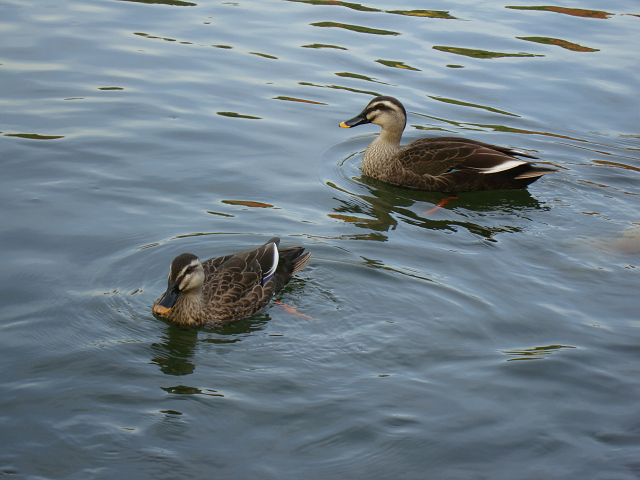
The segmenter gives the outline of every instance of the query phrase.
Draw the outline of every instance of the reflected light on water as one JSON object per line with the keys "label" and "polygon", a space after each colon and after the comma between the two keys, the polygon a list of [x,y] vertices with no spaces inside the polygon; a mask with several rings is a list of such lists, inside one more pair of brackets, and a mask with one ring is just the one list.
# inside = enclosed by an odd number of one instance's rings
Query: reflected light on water
{"label": "reflected light on water", "polygon": [[574,349],[578,347],[563,345],[550,345],[548,346],[537,347],[521,349],[506,350],[502,352],[504,354],[517,357],[518,358],[512,358],[506,360],[508,361],[529,360],[544,359],[545,356],[558,352],[562,349]]}

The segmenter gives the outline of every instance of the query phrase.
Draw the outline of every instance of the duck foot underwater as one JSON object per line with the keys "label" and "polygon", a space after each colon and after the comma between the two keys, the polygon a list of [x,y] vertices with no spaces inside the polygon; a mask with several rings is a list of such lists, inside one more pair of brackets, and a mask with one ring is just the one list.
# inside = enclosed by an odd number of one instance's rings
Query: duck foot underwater
{"label": "duck foot underwater", "polygon": [[459,198],[456,196],[451,196],[449,197],[443,198],[436,206],[424,212],[425,213],[422,214],[426,216],[444,207],[448,204],[450,200],[456,200]]}
{"label": "duck foot underwater", "polygon": [[305,314],[303,314],[297,311],[297,309],[293,306],[284,303],[280,301],[276,300],[274,304],[280,307],[286,312],[292,315],[298,316],[302,318],[312,319],[313,320],[318,320],[314,318]]}

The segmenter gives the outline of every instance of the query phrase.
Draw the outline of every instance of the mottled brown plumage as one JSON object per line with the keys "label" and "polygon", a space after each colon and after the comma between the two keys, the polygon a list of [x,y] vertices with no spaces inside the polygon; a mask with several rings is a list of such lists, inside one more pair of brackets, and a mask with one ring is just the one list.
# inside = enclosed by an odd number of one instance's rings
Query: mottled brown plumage
{"label": "mottled brown plumage", "polygon": [[304,253],[303,247],[291,247],[278,249],[279,238],[273,238],[260,247],[252,250],[211,259],[201,262],[194,254],[184,253],[175,258],[171,264],[167,290],[154,304],[153,311],[156,316],[175,323],[183,327],[199,327],[205,325],[220,326],[256,313],[267,305],[273,296],[289,282],[291,278],[308,264],[311,253]]}
{"label": "mottled brown plumage", "polygon": [[341,127],[348,128],[367,123],[373,123],[382,126],[381,134],[366,148],[361,168],[364,174],[390,184],[405,188],[430,191],[453,192],[484,190],[517,189],[525,187],[545,174],[554,172],[555,169],[535,166],[515,156],[538,158],[509,148],[457,137],[440,137],[419,139],[405,146],[399,146],[406,123],[406,112],[402,104],[394,97],[382,96],[373,99],[358,116],[341,123]]}

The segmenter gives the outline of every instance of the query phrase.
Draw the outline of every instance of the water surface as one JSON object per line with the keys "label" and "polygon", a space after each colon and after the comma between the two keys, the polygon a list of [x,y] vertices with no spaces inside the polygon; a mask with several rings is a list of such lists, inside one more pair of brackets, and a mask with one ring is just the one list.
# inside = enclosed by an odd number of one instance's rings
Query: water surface
{"label": "water surface", "polygon": [[[639,8],[633,1],[581,2],[548,6],[527,3],[453,2],[357,3],[283,0],[222,2],[72,0],[61,4],[9,1],[0,18],[1,189],[2,298],[0,399],[0,472],[8,477],[65,479],[158,478],[388,479],[640,478],[638,263],[640,251]],[[521,191],[464,193],[435,209],[446,195],[401,190],[364,177],[359,169],[362,153],[379,128],[338,129],[378,93],[398,97],[410,112],[404,142],[425,136],[458,135],[526,150],[558,170]],[[277,298],[300,315],[278,305],[223,329],[179,330],[152,317],[151,305],[164,290],[170,261],[185,250],[207,258],[256,246],[277,234],[285,245],[303,245],[314,255],[310,264]]]}

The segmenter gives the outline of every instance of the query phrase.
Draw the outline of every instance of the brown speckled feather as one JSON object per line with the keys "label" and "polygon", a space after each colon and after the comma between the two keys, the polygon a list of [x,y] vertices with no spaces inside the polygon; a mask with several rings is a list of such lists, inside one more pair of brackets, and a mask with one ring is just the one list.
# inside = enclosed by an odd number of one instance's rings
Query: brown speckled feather
{"label": "brown speckled feather", "polygon": [[[506,161],[512,161],[519,152],[506,148],[453,137],[437,137],[414,141],[387,160],[387,169],[392,175],[387,174],[390,183],[407,188],[424,190],[450,192],[482,190],[522,188],[536,180],[539,176],[516,178],[522,173],[539,168],[523,161],[506,170],[490,174],[481,173],[485,170],[497,168]],[[545,174],[552,170],[544,169]],[[536,158],[531,155],[525,155],[531,158]]]}
{"label": "brown speckled feather", "polygon": [[[304,253],[303,247],[292,247],[276,250],[280,239],[275,238],[256,249],[207,260],[201,263],[193,254],[182,254],[172,263],[168,289],[154,304],[154,313],[161,318],[174,322],[182,326],[197,327],[205,324],[220,325],[249,316],[265,307],[276,293],[289,282],[292,277],[306,266],[310,258],[310,253]],[[167,304],[172,291],[177,291],[176,300],[165,309],[161,304],[166,300]],[[271,276],[265,277],[274,264],[276,251],[278,256],[277,267]],[[198,268],[202,276],[198,277]]]}

